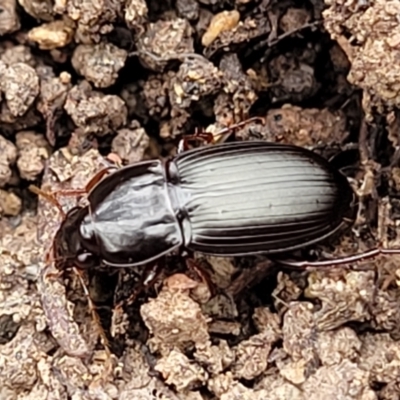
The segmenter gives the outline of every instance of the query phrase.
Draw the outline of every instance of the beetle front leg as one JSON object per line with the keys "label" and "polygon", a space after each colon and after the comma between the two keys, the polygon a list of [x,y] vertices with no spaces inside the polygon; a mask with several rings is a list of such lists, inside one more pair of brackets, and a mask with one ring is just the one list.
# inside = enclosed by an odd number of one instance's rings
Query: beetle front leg
{"label": "beetle front leg", "polygon": [[97,312],[96,307],[90,295],[89,290],[85,282],[85,275],[83,271],[75,267],[71,270],[75,273],[79,280],[85,296],[87,300],[90,313],[98,331],[101,340],[103,345],[106,352],[107,357],[110,358],[111,354],[110,348],[110,344],[106,334],[101,324],[100,318]]}
{"label": "beetle front leg", "polygon": [[147,288],[151,287],[155,282],[161,273],[165,266],[164,262],[156,262],[146,266],[144,271],[141,277],[140,283],[135,287],[133,291],[129,297],[118,302],[114,307],[112,311],[111,332],[111,336],[115,337],[118,333],[118,328],[117,330],[114,328],[120,326],[123,320],[124,307],[128,306],[134,303],[140,294]]}
{"label": "beetle front leg", "polygon": [[37,282],[38,290],[40,294],[43,310],[50,330],[52,335],[63,350],[70,356],[85,359],[90,357],[92,351],[87,342],[81,334],[78,326],[71,314],[71,308],[67,299],[64,285],[57,279],[59,271],[56,270],[54,264],[49,263],[41,270]]}

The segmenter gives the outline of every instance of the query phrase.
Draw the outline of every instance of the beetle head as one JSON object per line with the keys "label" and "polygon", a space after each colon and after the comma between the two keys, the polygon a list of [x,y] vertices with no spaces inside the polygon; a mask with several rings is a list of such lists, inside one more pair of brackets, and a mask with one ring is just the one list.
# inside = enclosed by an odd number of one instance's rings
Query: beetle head
{"label": "beetle head", "polygon": [[83,220],[88,214],[88,207],[75,207],[68,212],[56,235],[54,244],[56,257],[67,266],[75,266],[82,269],[98,266],[101,263],[95,253],[95,247],[83,241],[80,232],[80,226]]}

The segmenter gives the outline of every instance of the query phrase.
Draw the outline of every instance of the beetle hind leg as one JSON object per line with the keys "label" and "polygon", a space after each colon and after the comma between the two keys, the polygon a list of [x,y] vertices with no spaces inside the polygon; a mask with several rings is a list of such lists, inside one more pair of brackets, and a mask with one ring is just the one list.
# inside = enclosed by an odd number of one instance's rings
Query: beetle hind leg
{"label": "beetle hind leg", "polygon": [[298,261],[290,259],[278,258],[273,258],[274,261],[284,266],[295,268],[307,269],[328,267],[332,267],[347,264],[351,264],[364,261],[370,259],[374,258],[380,255],[400,255],[400,248],[387,248],[377,247],[372,249],[361,252],[356,254],[329,259],[320,260],[316,261]]}

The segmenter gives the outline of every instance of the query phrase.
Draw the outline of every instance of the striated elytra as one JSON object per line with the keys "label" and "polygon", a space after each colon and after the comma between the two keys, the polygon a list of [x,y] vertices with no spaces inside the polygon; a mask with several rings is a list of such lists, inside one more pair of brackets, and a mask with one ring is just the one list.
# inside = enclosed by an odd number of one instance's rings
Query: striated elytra
{"label": "striated elytra", "polygon": [[180,154],[166,163],[156,160],[142,162],[122,168],[104,178],[88,194],[89,207],[75,209],[69,213],[61,228],[63,241],[60,246],[70,259],[74,257],[80,267],[90,266],[93,262],[116,266],[130,266],[146,264],[174,251],[183,249],[221,256],[230,256],[285,253],[323,241],[347,226],[354,218],[355,195],[346,178],[319,155],[300,147],[257,141],[228,143],[197,148]]}

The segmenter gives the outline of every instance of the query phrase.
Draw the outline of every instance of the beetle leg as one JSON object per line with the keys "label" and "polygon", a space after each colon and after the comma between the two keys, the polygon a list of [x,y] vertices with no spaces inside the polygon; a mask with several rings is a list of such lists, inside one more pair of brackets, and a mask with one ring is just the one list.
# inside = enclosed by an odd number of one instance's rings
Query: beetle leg
{"label": "beetle leg", "polygon": [[100,318],[96,310],[96,307],[92,300],[87,286],[85,282],[85,276],[83,271],[73,266],[72,270],[77,276],[80,282],[86,298],[88,302],[89,310],[91,314],[93,320],[98,330],[98,332],[105,350],[108,357],[112,356],[111,355],[110,346],[109,341],[103,328],[101,324]]}
{"label": "beetle leg", "polygon": [[[123,162],[121,158],[115,153],[110,152],[106,157],[106,160],[112,163],[112,166],[116,168],[117,169],[119,169],[123,167]],[[134,145],[135,147],[135,144]]]}
{"label": "beetle leg", "polygon": [[[54,291],[57,286],[56,282],[66,271],[55,269],[52,256],[46,256],[46,263],[45,267],[41,272],[38,281],[38,285],[41,295],[42,305],[52,333],[61,347],[63,348],[68,355],[85,358],[89,355],[89,349],[85,340],[79,332],[79,328],[75,322],[69,318],[69,313],[64,301],[66,302],[66,298],[57,298],[61,295],[58,291],[56,297]],[[74,267],[71,269],[75,273],[79,280],[85,296],[87,298],[89,310],[97,329],[106,353],[108,359],[112,358],[108,339],[102,326],[95,306],[90,296],[85,280],[84,272]],[[63,293],[65,296],[65,288],[63,288]]]}
{"label": "beetle leg", "polygon": [[102,180],[104,176],[108,175],[111,171],[111,170],[115,170],[117,168],[114,166],[110,166],[104,168],[95,174],[91,179],[86,185],[84,189],[80,189],[62,190],[54,192],[58,195],[63,196],[74,196],[86,194],[90,192],[96,184]]}
{"label": "beetle leg", "polygon": [[188,269],[192,271],[204,282],[205,282],[209,289],[211,294],[211,297],[213,297],[217,294],[217,290],[216,287],[212,281],[211,277],[208,271],[200,265],[200,263],[195,260],[195,259],[187,257],[185,257],[185,262]]}
{"label": "beetle leg", "polygon": [[52,271],[48,271],[47,269],[45,276],[46,279],[55,280],[59,279],[59,278],[63,277],[64,273],[64,271],[60,270]]}
{"label": "beetle leg", "polygon": [[87,192],[86,189],[69,189],[65,190],[59,190],[51,192],[49,193],[55,197],[59,196],[62,197],[75,197],[83,195],[88,193]]}
{"label": "beetle leg", "polygon": [[273,273],[274,269],[272,264],[272,260],[267,259],[262,261],[258,262],[250,269],[245,269],[241,270],[240,274],[234,279],[226,290],[227,295],[231,297],[235,297],[239,295],[244,289],[252,287],[256,285],[266,278],[269,274]]}
{"label": "beetle leg", "polygon": [[345,264],[353,263],[362,261],[376,257],[380,255],[400,255],[400,248],[396,248],[392,249],[388,248],[377,247],[361,253],[348,256],[340,257],[333,259],[329,260],[311,261],[302,261],[279,259],[273,259],[278,263],[289,267],[300,268],[314,267],[314,268],[334,266]]}
{"label": "beetle leg", "polygon": [[219,131],[214,134],[213,137],[218,136],[227,135],[235,132],[236,130],[241,128],[253,122],[260,122],[264,126],[266,122],[264,117],[255,116],[257,117],[252,117],[238,123],[236,123],[227,127],[223,128]]}
{"label": "beetle leg", "polygon": [[178,145],[178,153],[181,153],[189,149],[189,143],[192,142],[199,142],[203,141],[208,144],[209,144],[213,143],[214,139],[214,137],[212,133],[206,132],[202,130],[196,132],[192,135],[185,135],[185,137],[181,139]]}
{"label": "beetle leg", "polygon": [[110,166],[101,170],[96,174],[93,177],[86,185],[85,188],[86,193],[89,193],[93,188],[96,184],[102,180],[104,176],[108,175],[111,171],[117,169],[115,166]]}
{"label": "beetle leg", "polygon": [[86,341],[79,332],[79,328],[72,317],[70,308],[66,296],[64,285],[59,282],[55,278],[58,272],[52,264],[46,264],[39,274],[37,283],[43,309],[48,325],[53,336],[64,351],[70,356],[86,359],[90,354],[90,350]]}
{"label": "beetle leg", "polygon": [[148,264],[145,268],[143,273],[141,277],[141,281],[133,291],[129,298],[118,303],[115,307],[116,310],[121,309],[123,305],[128,305],[132,304],[141,293],[145,290],[152,286],[165,268],[165,260],[161,259],[154,263]]}
{"label": "beetle leg", "polygon": [[250,123],[255,122],[260,122],[265,126],[265,118],[257,116],[256,117],[252,117],[238,123],[233,124],[227,127],[223,128],[215,133],[206,132],[203,130],[196,132],[192,135],[187,135],[180,140],[178,147],[178,153],[188,150],[188,146],[189,142],[198,141],[203,141],[208,144],[216,143],[215,137],[227,135],[232,133],[236,130],[241,128]]}
{"label": "beetle leg", "polygon": [[76,196],[87,193],[85,189],[80,189],[62,190],[51,192],[47,192],[39,188],[34,185],[30,185],[29,190],[39,196],[41,196],[50,202],[57,207],[61,214],[64,219],[66,215],[61,205],[56,198],[58,195],[66,197],[69,196]]}

